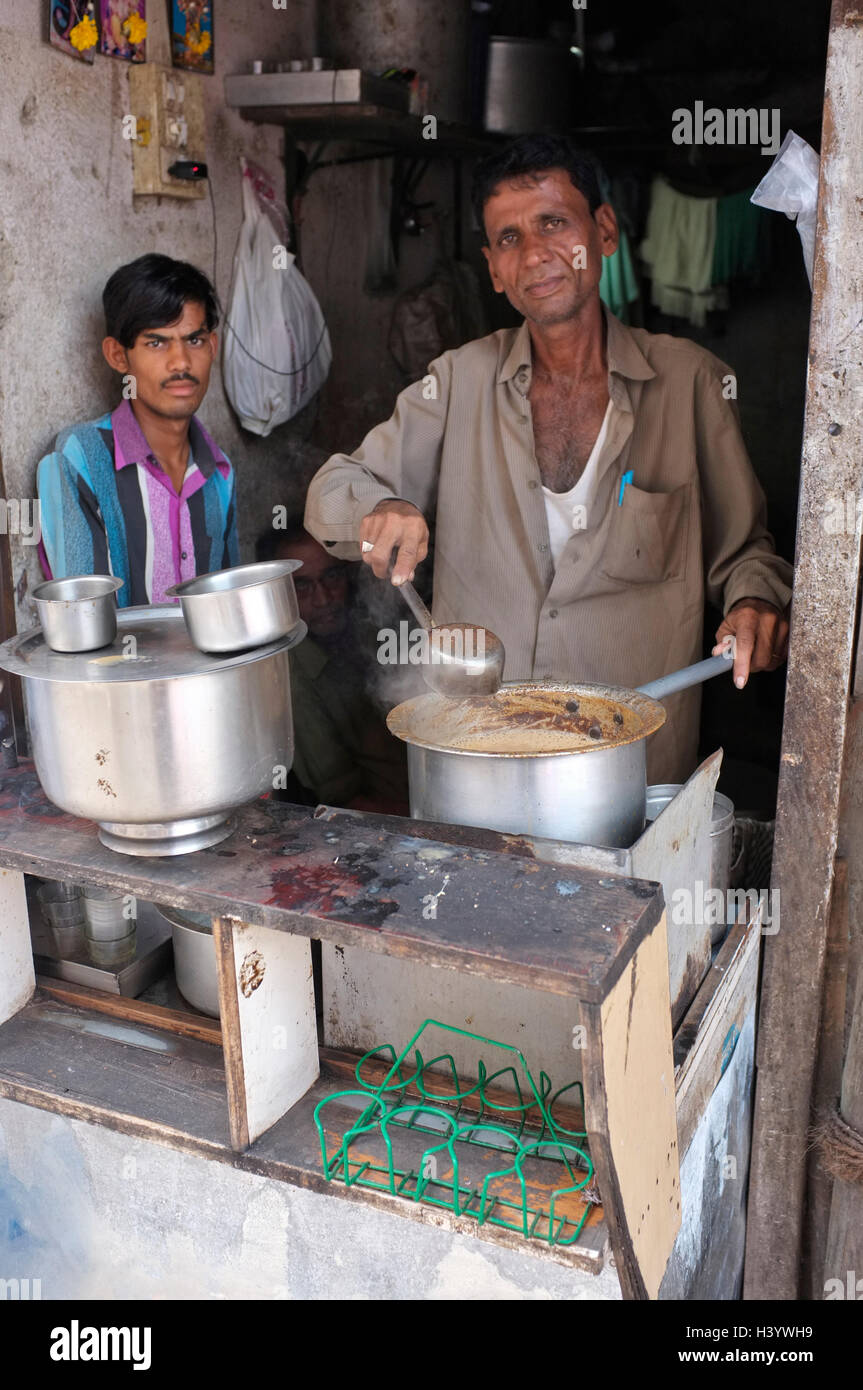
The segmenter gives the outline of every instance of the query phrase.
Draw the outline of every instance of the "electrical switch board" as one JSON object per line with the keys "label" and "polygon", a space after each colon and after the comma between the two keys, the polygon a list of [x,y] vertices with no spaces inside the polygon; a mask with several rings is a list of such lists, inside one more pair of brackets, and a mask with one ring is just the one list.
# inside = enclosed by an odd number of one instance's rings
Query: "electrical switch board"
{"label": "electrical switch board", "polygon": [[153,194],[189,199],[204,198],[206,182],[173,177],[167,170],[177,161],[205,162],[205,123],[202,79],[200,75],[151,63],[132,65],[129,72],[132,121],[128,125],[132,146],[133,172],[133,193],[138,194]]}

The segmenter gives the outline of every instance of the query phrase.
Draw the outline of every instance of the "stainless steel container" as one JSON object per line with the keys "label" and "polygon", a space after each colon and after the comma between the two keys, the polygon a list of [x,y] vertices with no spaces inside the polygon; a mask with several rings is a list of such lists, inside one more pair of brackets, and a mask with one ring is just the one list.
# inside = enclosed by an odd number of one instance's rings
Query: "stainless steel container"
{"label": "stainless steel container", "polygon": [[289,634],[299,622],[298,603],[292,577],[301,560],[274,560],[235,567],[194,578],[166,590],[167,596],[178,596],[192,641],[203,652],[220,654],[237,652],[278,641]]}
{"label": "stainless steel container", "polygon": [[[728,797],[717,792],[714,796],[711,819],[710,850],[710,887],[726,893],[731,883],[731,870],[735,816],[735,806]],[[681,784],[653,784],[647,788],[646,816],[648,821],[654,820],[681,789]],[[711,940],[714,945],[725,936],[728,923],[723,921],[715,923],[711,929]]]}
{"label": "stainless steel container", "polygon": [[117,628],[116,592],[123,586],[123,581],[110,576],[82,575],[47,581],[36,586],[32,593],[46,643],[54,650],[67,653],[95,650],[110,644],[116,636]]}
{"label": "stainless steel container", "polygon": [[[414,818],[480,827],[616,848],[629,846],[640,836],[645,824],[646,738],[664,723],[665,711],[657,701],[624,688],[589,685],[506,684],[495,697],[455,702],[430,694],[402,703],[388,715],[388,728],[407,743],[411,814]],[[492,751],[495,745],[518,742],[548,745],[549,752]]]}
{"label": "stainless steel container", "polygon": [[516,135],[538,130],[560,130],[570,123],[574,85],[580,77],[576,61],[566,45],[547,40],[500,36],[492,36],[489,41],[484,120],[485,130]]}
{"label": "stainless steel container", "polygon": [[213,1017],[220,1017],[218,977],[211,916],[160,905],[157,910],[171,926],[172,930],[176,982],[181,994],[192,1006]]}
{"label": "stainless steel container", "polygon": [[137,855],[177,855],[213,845],[231,832],[230,812],[273,786],[274,768],[290,768],[294,753],[288,652],[306,633],[301,622],[287,639],[243,654],[219,659],[202,654],[191,642],[178,606],[127,608],[118,613],[119,637],[105,653],[66,655],[51,651],[38,628],[0,645],[0,667],[21,676],[37,774],[48,797],[65,812],[99,822],[99,837],[109,848]]}

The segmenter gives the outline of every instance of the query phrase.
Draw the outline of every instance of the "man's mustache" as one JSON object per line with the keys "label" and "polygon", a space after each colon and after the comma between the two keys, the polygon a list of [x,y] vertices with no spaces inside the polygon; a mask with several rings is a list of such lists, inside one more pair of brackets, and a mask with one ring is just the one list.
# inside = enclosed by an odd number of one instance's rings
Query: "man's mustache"
{"label": "man's mustache", "polygon": [[168,385],[183,382],[190,382],[194,384],[200,384],[199,380],[190,374],[182,374],[168,379],[161,384],[163,388]]}

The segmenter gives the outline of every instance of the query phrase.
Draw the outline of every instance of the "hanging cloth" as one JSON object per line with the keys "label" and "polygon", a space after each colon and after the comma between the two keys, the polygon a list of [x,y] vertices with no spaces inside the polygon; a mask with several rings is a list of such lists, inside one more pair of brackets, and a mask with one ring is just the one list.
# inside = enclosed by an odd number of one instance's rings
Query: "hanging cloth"
{"label": "hanging cloth", "polygon": [[727,295],[723,287],[713,287],[713,268],[716,238],[717,198],[694,198],[676,192],[665,178],[657,177],[652,184],[646,234],[640,250],[652,277],[652,303],[664,313],[685,318],[697,326],[705,324],[707,313],[716,308],[725,307]]}

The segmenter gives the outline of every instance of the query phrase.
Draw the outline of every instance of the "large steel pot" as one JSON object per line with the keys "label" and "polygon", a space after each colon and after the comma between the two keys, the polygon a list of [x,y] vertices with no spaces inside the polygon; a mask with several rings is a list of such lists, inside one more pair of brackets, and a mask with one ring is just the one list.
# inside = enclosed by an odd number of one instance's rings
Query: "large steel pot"
{"label": "large steel pot", "polygon": [[203,654],[191,642],[179,606],[131,607],[118,612],[118,635],[113,645],[98,652],[66,654],[50,650],[38,628],[0,645],[0,668],[21,676],[36,770],[47,796],[65,812],[98,822],[100,840],[112,849],[136,855],[175,855],[215,844],[231,832],[230,812],[271,787],[275,767],[292,765],[293,743],[288,652],[306,633],[302,622],[285,640],[221,659]]}
{"label": "large steel pot", "polygon": [[581,684],[516,683],[505,685],[495,696],[454,702],[431,693],[406,701],[391,711],[387,722],[392,733],[407,743],[412,817],[602,846],[629,847],[645,829],[646,738],[664,724],[665,710],[654,698],[624,688]]}

